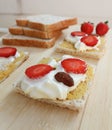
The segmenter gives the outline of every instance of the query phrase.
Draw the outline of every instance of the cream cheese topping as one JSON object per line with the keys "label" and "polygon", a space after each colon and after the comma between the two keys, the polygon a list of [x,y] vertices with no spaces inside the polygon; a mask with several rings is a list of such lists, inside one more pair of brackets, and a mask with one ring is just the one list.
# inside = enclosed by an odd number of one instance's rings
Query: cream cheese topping
{"label": "cream cheese topping", "polygon": [[18,52],[16,52],[15,56],[11,56],[6,58],[4,57],[0,57],[0,70],[5,70],[8,64],[12,63],[15,59],[16,58],[20,56],[20,53]]}
{"label": "cream cheese topping", "polygon": [[73,36],[70,34],[68,34],[65,38],[65,40],[69,42],[74,45],[74,49],[75,48],[79,51],[93,50],[99,50],[98,46],[101,44],[100,37],[97,37],[98,41],[98,43],[94,46],[93,47],[89,46],[88,46],[82,42],[81,42],[80,38],[81,40],[82,36]]}
{"label": "cream cheese topping", "polygon": [[[51,71],[46,75],[45,76],[38,79],[29,79],[26,75],[24,78],[21,83],[21,89],[27,94],[31,97],[35,99],[41,98],[52,99],[65,99],[67,98],[67,94],[71,91],[75,89],[80,82],[85,80],[86,76],[85,74],[77,74],[69,73],[69,75],[73,78],[74,82],[74,86],[70,87],[67,86],[60,82],[56,81],[56,78],[55,80],[54,76],[56,73],[62,71],[60,72],[64,72],[66,71],[62,68],[61,63],[61,61],[58,62],[54,59],[52,57],[48,64],[52,66],[56,67],[56,69],[52,71]],[[62,59],[63,61],[63,59],[73,57],[71,56],[63,56]]]}

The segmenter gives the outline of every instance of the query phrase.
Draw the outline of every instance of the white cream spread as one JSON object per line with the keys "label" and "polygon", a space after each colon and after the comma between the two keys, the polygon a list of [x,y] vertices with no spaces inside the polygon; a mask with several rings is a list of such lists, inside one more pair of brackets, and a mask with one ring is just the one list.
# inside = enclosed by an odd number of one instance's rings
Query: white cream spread
{"label": "white cream spread", "polygon": [[11,56],[6,58],[4,57],[0,57],[0,70],[5,70],[8,64],[12,63],[16,58],[20,56],[19,52],[16,52],[15,56]]}
{"label": "white cream spread", "polygon": [[[50,99],[66,99],[67,95],[70,91],[74,90],[80,82],[85,80],[86,76],[85,74],[79,74],[69,73],[69,75],[73,78],[74,82],[74,86],[70,87],[67,86],[62,83],[57,81],[54,77],[54,76],[56,73],[62,71],[60,72],[64,72],[66,71],[62,68],[61,64],[61,61],[57,62],[55,59],[51,58],[50,62],[48,64],[52,66],[56,67],[56,69],[52,71],[51,71],[46,75],[45,76],[38,79],[29,79],[26,75],[24,78],[21,83],[21,89],[27,94],[31,97],[35,99],[43,98]],[[71,56],[66,55],[62,57],[62,60],[68,58],[73,57]]]}
{"label": "white cream spread", "polygon": [[45,15],[39,15],[31,16],[27,17],[27,19],[33,22],[36,22],[44,24],[49,24],[47,25],[51,24],[64,20],[72,18],[73,17],[69,17],[57,16],[47,14]]}
{"label": "white cream spread", "polygon": [[100,37],[96,37],[98,40],[98,42],[95,46],[91,47],[93,46],[88,46],[84,43],[80,41],[82,40],[79,40],[83,37],[81,36],[73,36],[70,34],[68,34],[65,38],[65,40],[71,43],[72,44],[74,44],[74,48],[75,48],[79,51],[93,50],[99,50],[98,46],[101,44]]}

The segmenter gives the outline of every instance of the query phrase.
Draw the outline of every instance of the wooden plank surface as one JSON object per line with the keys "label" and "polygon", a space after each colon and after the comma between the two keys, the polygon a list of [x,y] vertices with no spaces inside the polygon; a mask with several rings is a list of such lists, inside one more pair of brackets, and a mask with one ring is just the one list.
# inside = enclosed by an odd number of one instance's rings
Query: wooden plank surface
{"label": "wooden plank surface", "polygon": [[[112,130],[112,92],[112,62],[111,58],[112,52],[112,42],[111,35],[112,37],[112,32],[110,31],[107,37],[107,49],[104,57],[97,63],[97,67],[95,77],[93,84],[93,88],[92,86],[91,89],[89,97],[85,106],[79,113],[77,112],[70,111],[70,110],[57,107],[39,102],[28,98],[15,92],[14,88],[17,82],[21,79],[24,74],[24,71],[27,66],[32,65],[38,62],[42,57],[46,56],[50,56],[53,54],[55,47],[48,49],[30,48],[26,47],[22,48],[23,47],[18,47],[19,50],[29,51],[30,55],[29,59],[20,66],[17,70],[12,73],[10,77],[0,84],[0,130]],[[95,63],[96,65],[96,61],[89,61]],[[54,55],[58,55],[56,54],[54,53]]]}
{"label": "wooden plank surface", "polygon": [[84,113],[82,122],[80,128],[80,130],[112,130],[112,40],[111,35],[112,37],[112,31],[110,31],[107,37],[107,41],[106,52],[104,56],[99,62],[97,66],[97,68],[95,78],[94,87],[92,87],[90,96],[89,97],[87,105]]}

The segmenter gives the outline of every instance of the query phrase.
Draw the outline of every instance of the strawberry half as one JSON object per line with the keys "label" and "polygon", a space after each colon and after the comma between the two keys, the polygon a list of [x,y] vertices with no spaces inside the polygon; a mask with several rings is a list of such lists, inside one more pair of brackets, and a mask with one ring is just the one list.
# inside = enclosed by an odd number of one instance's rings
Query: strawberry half
{"label": "strawberry half", "polygon": [[49,72],[53,70],[53,67],[49,66],[51,65],[43,64],[37,64],[39,65],[35,65],[30,67],[26,69],[25,73],[29,78],[33,79],[40,78],[44,76],[49,73]]}
{"label": "strawberry half", "polygon": [[94,28],[93,23],[87,22],[83,22],[85,23],[81,24],[81,31],[87,34],[91,34],[93,32]]}
{"label": "strawberry half", "polygon": [[83,36],[87,35],[83,32],[79,31],[78,31],[71,32],[71,35],[74,36]]}
{"label": "strawberry half", "polygon": [[81,42],[82,42],[88,46],[94,47],[92,46],[95,46],[98,42],[98,38],[97,40],[96,36],[92,35],[87,35],[89,36],[85,36],[81,38]]}
{"label": "strawberry half", "polygon": [[73,58],[69,58],[64,60],[61,62],[62,67],[64,68],[66,72],[69,72],[77,74],[84,74],[86,72],[87,68],[87,64],[83,61],[79,59]]}
{"label": "strawberry half", "polygon": [[0,57],[6,57],[6,58],[10,56],[14,56],[16,53],[17,49],[12,47],[1,47],[0,50]]}
{"label": "strawberry half", "polygon": [[107,21],[105,22],[101,22],[97,24],[96,29],[96,33],[101,36],[105,35],[108,31],[109,29],[109,27],[107,23],[109,22]]}

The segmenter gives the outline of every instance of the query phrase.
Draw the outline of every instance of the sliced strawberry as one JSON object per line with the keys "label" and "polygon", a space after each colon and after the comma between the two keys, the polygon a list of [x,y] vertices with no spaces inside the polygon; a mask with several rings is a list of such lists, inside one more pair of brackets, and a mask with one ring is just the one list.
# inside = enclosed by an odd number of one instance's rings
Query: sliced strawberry
{"label": "sliced strawberry", "polygon": [[0,57],[5,57],[14,56],[16,53],[17,49],[12,47],[1,47],[0,50]]}
{"label": "sliced strawberry", "polygon": [[85,23],[81,24],[81,31],[86,33],[87,34],[91,34],[93,32],[94,28],[94,27],[93,23],[87,22],[83,22]]}
{"label": "sliced strawberry", "polygon": [[25,73],[29,78],[33,79],[40,78],[44,76],[50,72],[52,69],[53,71],[53,67],[49,66],[51,65],[43,64],[37,64],[39,65],[35,65],[30,67],[26,69]]}
{"label": "sliced strawberry", "polygon": [[87,68],[87,64],[83,61],[79,59],[73,58],[69,58],[64,60],[61,62],[62,67],[64,68],[66,72],[69,72],[77,74],[84,74],[86,72]]}
{"label": "sliced strawberry", "polygon": [[82,42],[88,46],[92,46],[91,47],[95,46],[98,42],[98,40],[96,36],[92,35],[87,35],[89,36],[85,36],[81,38],[81,42]]}
{"label": "sliced strawberry", "polygon": [[78,31],[71,32],[71,35],[74,36],[83,36],[87,35],[83,32],[79,31]]}
{"label": "sliced strawberry", "polygon": [[107,23],[109,23],[107,21],[105,22],[101,22],[97,24],[96,29],[96,33],[101,36],[105,35],[107,33],[109,29],[109,27]]}

